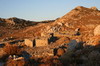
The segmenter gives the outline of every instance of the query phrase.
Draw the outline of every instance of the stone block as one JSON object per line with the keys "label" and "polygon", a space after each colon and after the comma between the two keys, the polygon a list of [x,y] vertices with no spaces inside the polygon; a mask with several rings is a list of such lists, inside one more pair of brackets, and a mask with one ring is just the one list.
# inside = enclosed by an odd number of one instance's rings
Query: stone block
{"label": "stone block", "polygon": [[36,47],[43,46],[47,46],[48,44],[48,39],[46,38],[37,38],[39,39],[35,39],[35,41]]}
{"label": "stone block", "polygon": [[34,40],[25,39],[25,45],[30,47],[34,47]]}

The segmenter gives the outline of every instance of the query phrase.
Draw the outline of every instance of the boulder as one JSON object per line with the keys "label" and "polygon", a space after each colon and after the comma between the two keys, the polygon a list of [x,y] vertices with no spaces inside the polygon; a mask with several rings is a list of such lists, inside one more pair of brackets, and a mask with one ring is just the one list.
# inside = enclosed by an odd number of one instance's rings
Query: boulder
{"label": "boulder", "polygon": [[94,36],[89,38],[91,39],[88,41],[88,45],[97,46],[95,45],[100,45],[100,36]]}
{"label": "boulder", "polygon": [[98,10],[95,6],[93,7],[91,7],[91,9],[96,10]]}
{"label": "boulder", "polygon": [[68,23],[65,24],[66,27],[70,27],[70,24]]}
{"label": "boulder", "polygon": [[94,30],[94,35],[100,35],[100,25],[98,25]]}
{"label": "boulder", "polygon": [[81,10],[83,10],[81,9],[85,7],[82,6],[77,6],[76,9]]}
{"label": "boulder", "polygon": [[80,28],[76,28],[75,30],[76,32],[80,30]]}
{"label": "boulder", "polygon": [[75,40],[71,40],[69,44],[68,42],[68,46],[67,51],[71,51],[75,49],[76,49],[77,43],[77,41]]}

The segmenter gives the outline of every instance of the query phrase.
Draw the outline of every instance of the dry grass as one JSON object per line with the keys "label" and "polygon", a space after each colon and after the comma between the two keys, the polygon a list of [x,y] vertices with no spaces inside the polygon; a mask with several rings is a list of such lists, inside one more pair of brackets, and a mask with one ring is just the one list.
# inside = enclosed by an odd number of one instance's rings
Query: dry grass
{"label": "dry grass", "polygon": [[8,54],[6,55],[20,55],[21,54],[21,50],[17,45],[13,45],[7,44],[4,48],[3,50]]}
{"label": "dry grass", "polygon": [[4,65],[7,66],[25,66],[26,64],[27,63],[23,60],[18,61],[12,60],[8,60],[6,64]]}

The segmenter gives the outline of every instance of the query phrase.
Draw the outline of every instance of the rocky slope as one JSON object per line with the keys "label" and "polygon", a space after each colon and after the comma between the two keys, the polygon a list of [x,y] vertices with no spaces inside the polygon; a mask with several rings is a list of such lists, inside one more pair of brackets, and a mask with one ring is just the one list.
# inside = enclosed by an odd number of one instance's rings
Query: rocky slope
{"label": "rocky slope", "polygon": [[88,8],[81,6],[80,6],[76,7],[76,8],[72,10],[68,13],[63,16],[55,21],[55,24],[64,25],[67,27],[72,28],[83,28],[92,29],[99,24],[100,24],[100,19],[99,21],[100,17],[100,11],[95,7]]}
{"label": "rocky slope", "polygon": [[[32,37],[30,38],[34,37],[41,36],[41,33],[45,34],[52,33],[60,33],[64,34],[64,33],[71,36],[70,38],[68,35],[69,38],[74,39],[78,38],[79,41],[80,39],[84,41],[88,41],[87,40],[89,41],[89,38],[94,36],[94,31],[95,27],[99,25],[100,23],[100,11],[95,7],[88,8],[81,6],[79,6],[75,8],[70,11],[70,12],[59,18],[54,21],[55,20],[51,21],[44,21],[41,23],[33,23],[29,21],[26,21],[22,19],[15,18],[11,18],[4,20],[6,19],[1,19],[0,21],[5,23],[5,22],[15,25],[13,26],[26,27],[22,29],[20,29],[18,30],[9,35],[10,36],[15,36],[19,38]],[[79,29],[79,33],[82,34],[78,37],[73,36]],[[29,26],[27,27],[24,26]]]}
{"label": "rocky slope", "polygon": [[14,17],[6,19],[0,18],[0,25],[3,26],[3,25],[15,28],[16,29],[20,29],[28,26],[32,26],[37,24],[39,22],[30,21],[18,18]]}
{"label": "rocky slope", "polygon": [[[56,22],[54,22],[48,26],[45,27],[47,27],[44,31],[44,32],[48,32],[48,33],[52,32],[56,33],[55,32],[61,33],[61,32],[69,34],[67,35],[71,35],[75,34],[75,32],[79,32],[81,34],[79,38],[77,36],[78,40],[82,39],[80,40],[83,41],[87,42],[91,40],[89,39],[95,37],[95,34],[93,33],[98,33],[96,34],[100,35],[98,30],[100,29],[100,28],[96,29],[95,29],[99,24],[100,26],[100,11],[95,7],[88,8],[81,6],[79,6],[73,9],[68,13],[61,17],[56,20],[54,21]],[[72,36],[71,39],[73,38],[76,39],[76,37],[74,36]],[[90,41],[89,43],[91,43]]]}
{"label": "rocky slope", "polygon": [[[30,27],[33,27],[39,24],[44,24],[52,22],[54,22],[54,20],[43,21],[39,22],[26,20],[14,17],[10,18],[6,18],[8,19],[0,18],[0,27],[1,31],[0,29],[0,34],[1,38],[0,36],[1,39],[7,37],[15,36],[15,34],[19,35],[16,37],[20,38],[19,37],[24,37],[24,36],[26,32],[26,31],[30,30]],[[23,32],[24,32],[24,33],[23,34]],[[29,33],[29,32],[28,31],[28,33]],[[21,33],[21,34],[20,35],[20,33]],[[31,32],[31,34],[32,34],[32,33]],[[23,36],[21,36],[21,35],[22,35]]]}

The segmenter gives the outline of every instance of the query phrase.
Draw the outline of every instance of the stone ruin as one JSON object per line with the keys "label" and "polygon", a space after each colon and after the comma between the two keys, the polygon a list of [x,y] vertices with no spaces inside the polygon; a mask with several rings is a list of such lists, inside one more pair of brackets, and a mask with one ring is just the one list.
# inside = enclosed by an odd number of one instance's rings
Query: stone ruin
{"label": "stone ruin", "polygon": [[25,45],[30,47],[34,47],[35,45],[35,41],[33,40],[27,39],[23,40],[25,41]]}
{"label": "stone ruin", "polygon": [[49,41],[48,38],[42,37],[41,38],[37,38],[32,40],[30,39],[25,39],[24,41],[26,46],[33,47],[37,46],[35,47],[43,46],[47,46]]}
{"label": "stone ruin", "polygon": [[28,39],[24,39],[26,40],[24,41],[26,46],[32,47],[37,46],[35,47],[43,46],[47,46],[49,43],[54,42],[59,38],[55,37],[54,37],[53,33],[49,33],[51,34],[48,36],[44,36],[46,37],[42,36],[38,38],[33,39],[33,40]]}
{"label": "stone ruin", "polygon": [[44,38],[46,37],[42,38],[39,38],[35,39],[35,41],[36,47],[43,46],[47,46],[48,44],[48,38]]}

